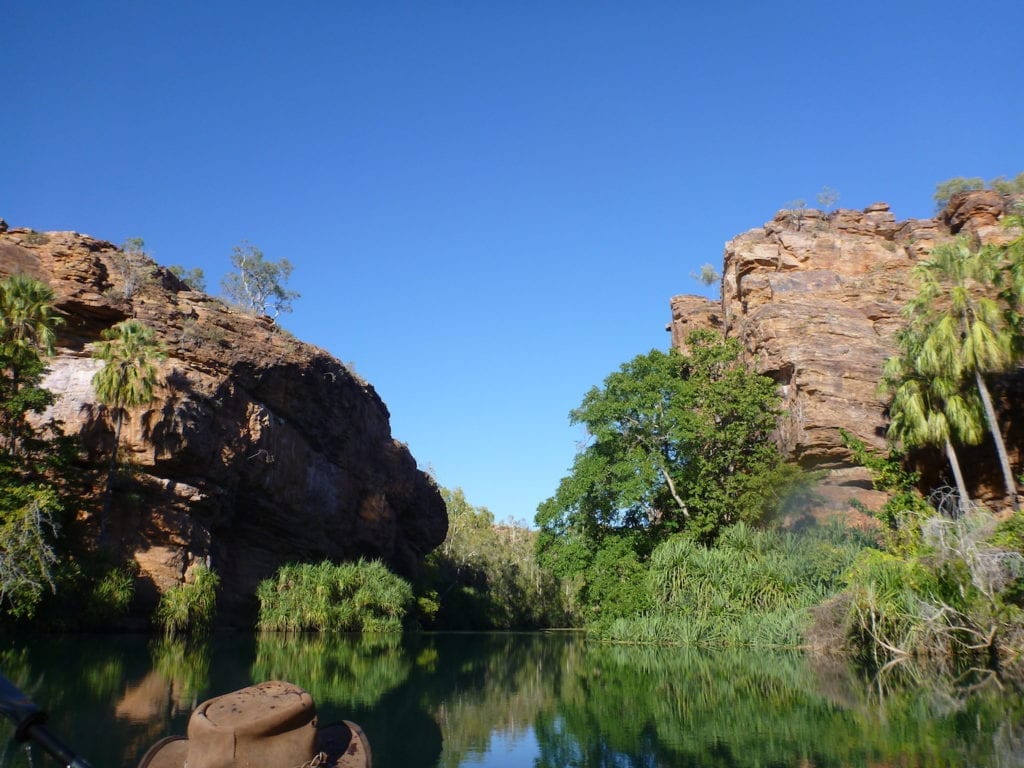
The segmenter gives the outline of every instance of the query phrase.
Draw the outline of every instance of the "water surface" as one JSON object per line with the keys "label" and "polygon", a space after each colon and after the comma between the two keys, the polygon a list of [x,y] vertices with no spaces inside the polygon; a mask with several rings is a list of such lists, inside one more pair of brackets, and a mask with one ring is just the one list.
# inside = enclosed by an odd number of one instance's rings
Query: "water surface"
{"label": "water surface", "polygon": [[[150,744],[168,733],[184,733],[189,713],[201,700],[273,677],[293,681],[313,693],[323,721],[344,718],[360,722],[369,737],[377,768],[598,768],[828,766],[978,766],[984,768],[1024,765],[1024,706],[1019,690],[1003,681],[983,676],[957,682],[899,673],[867,678],[840,661],[792,653],[718,652],[592,644],[575,634],[429,634],[411,637],[223,634],[193,645],[137,636],[0,639],[0,669],[51,714],[51,727],[98,768],[133,765]],[[47,757],[10,742],[11,728],[4,726],[0,768],[50,765]]]}

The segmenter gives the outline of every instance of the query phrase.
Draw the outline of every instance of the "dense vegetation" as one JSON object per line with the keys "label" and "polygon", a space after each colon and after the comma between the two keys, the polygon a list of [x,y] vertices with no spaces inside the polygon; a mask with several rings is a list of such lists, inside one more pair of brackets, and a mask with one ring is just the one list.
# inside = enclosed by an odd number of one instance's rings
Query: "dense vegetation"
{"label": "dense vegetation", "polygon": [[688,353],[651,351],[628,362],[585,396],[581,407],[571,413],[572,422],[585,425],[591,440],[576,458],[570,475],[563,479],[555,495],[540,506],[536,519],[539,527],[538,550],[541,562],[569,584],[575,608],[585,622],[630,617],[656,608],[657,600],[645,585],[653,550],[674,536],[684,535],[695,544],[712,545],[722,532],[740,522],[753,526],[767,522],[796,488],[796,471],[785,464],[771,436],[775,424],[777,396],[773,380],[750,371],[741,363],[739,343],[702,330],[688,338]]}
{"label": "dense vegetation", "polygon": [[502,629],[565,626],[568,622],[560,583],[551,572],[541,567],[536,554],[537,533],[528,529],[524,523],[512,520],[498,524],[489,509],[469,504],[461,488],[440,490],[447,506],[449,526],[444,544],[428,556],[420,585],[422,622],[429,628],[460,629]]}
{"label": "dense vegetation", "polygon": [[3,610],[15,617],[32,617],[45,593],[55,593],[59,558],[56,543],[65,514],[60,489],[48,478],[64,456],[58,443],[56,426],[52,422],[36,426],[30,418],[42,413],[56,398],[40,384],[45,371],[45,356],[52,354],[56,327],[63,321],[52,310],[53,293],[48,287],[28,277],[17,275],[0,281],[0,604]]}
{"label": "dense vegetation", "polygon": [[1024,172],[1010,179],[1002,176],[994,179],[987,183],[981,177],[954,177],[938,184],[933,196],[937,211],[941,211],[953,196],[959,193],[975,190],[991,189],[1004,195],[1019,194],[1024,193]]}
{"label": "dense vegetation", "polygon": [[329,631],[395,632],[402,630],[402,623],[412,599],[412,590],[408,582],[393,574],[379,561],[365,561],[361,559],[357,562],[337,564],[327,561],[317,564],[302,564],[286,565],[279,569],[275,577],[261,582],[257,590],[260,607],[257,625],[259,629],[298,631],[306,630]]}
{"label": "dense vegetation", "polygon": [[[878,666],[922,656],[948,664],[1007,665],[1024,649],[1024,524],[992,381],[1019,366],[1024,353],[1024,236],[985,247],[965,238],[937,247],[913,271],[919,294],[907,305],[897,353],[885,366],[880,387],[891,396],[890,455],[875,454],[848,436],[848,447],[890,495],[874,533],[819,523],[797,533],[779,528],[780,517],[810,500],[806,476],[783,460],[773,439],[778,405],[775,383],[745,366],[739,345],[707,331],[690,335],[683,352],[648,352],[629,361],[587,393],[570,418],[590,435],[568,475],[537,511],[537,531],[469,503],[461,489],[442,489],[449,516],[449,534],[412,585],[377,562],[288,564],[258,587],[260,629],[397,633],[402,628],[499,629],[584,625],[592,637],[615,642],[724,645],[845,647],[864,662]],[[101,626],[128,610],[137,573],[105,547],[106,521],[119,484],[131,472],[117,461],[121,426],[130,408],[151,401],[161,349],[150,329],[132,319],[105,331],[93,354],[104,362],[93,383],[115,431],[102,510],[90,509],[99,521],[98,547],[82,546],[87,537],[67,533],[84,498],[78,480],[91,472],[56,426],[41,419],[56,395],[40,387],[60,320],[48,287],[21,275],[0,281],[0,614],[45,626]],[[168,635],[201,635],[214,619],[218,578],[202,566],[163,596],[153,620]],[[257,248],[236,248],[233,297],[253,312],[288,311],[293,294],[283,289],[291,264],[266,262]],[[959,460],[962,448],[989,439],[1000,459],[1008,513],[1000,521],[971,500]],[[920,477],[906,469],[905,451],[941,450],[956,487],[928,500],[919,491]],[[153,269],[140,241],[128,241],[118,261],[127,298],[150,278]],[[985,185],[978,179],[941,184],[936,198]],[[1024,191],[1023,176],[991,183],[1000,192]]]}
{"label": "dense vegetation", "polygon": [[[13,275],[0,281],[0,615],[21,623],[50,628],[82,628],[102,625],[126,613],[133,595],[134,570],[117,560],[104,545],[99,547],[76,519],[76,512],[88,503],[88,488],[97,470],[84,461],[75,439],[63,436],[58,423],[45,415],[58,396],[41,385],[62,319],[53,308],[54,295],[46,285],[24,275]],[[117,436],[126,414],[124,409],[141,401],[152,389],[151,360],[158,352],[152,342],[152,331],[133,319],[109,328],[95,353],[106,362],[95,378],[99,400],[110,408]],[[114,487],[117,466],[116,446],[111,455],[99,539],[103,544],[103,528]],[[125,346],[125,337],[148,344]],[[125,255],[130,272],[134,251]]]}
{"label": "dense vegetation", "polygon": [[[1007,243],[984,245],[963,238],[937,247],[913,271],[919,294],[906,306],[906,327],[898,336],[899,353],[887,364],[880,387],[892,395],[891,455],[874,454],[848,436],[853,455],[875,473],[877,487],[888,491],[891,500],[876,513],[882,527],[866,534],[826,525],[797,534],[776,530],[776,514],[799,486],[773,449],[774,387],[740,365],[738,349],[707,334],[690,338],[686,354],[653,352],[633,359],[588,394],[571,419],[586,426],[591,438],[554,496],[538,508],[540,562],[565,580],[575,613],[593,636],[620,642],[663,642],[703,645],[810,645],[847,649],[866,663],[879,666],[922,656],[945,665],[1008,665],[1024,650],[1024,521],[1019,510],[1002,521],[970,499],[956,455],[960,448],[990,438],[1001,461],[1007,505],[1019,509],[1016,486],[990,381],[1018,366],[1024,350],[1024,237]],[[949,461],[957,487],[925,499],[918,490],[920,477],[905,468],[904,450],[939,448]],[[1001,192],[1024,192],[1024,174],[1013,181],[996,180],[992,185]],[[949,183],[938,191],[943,195],[974,187]],[[1021,216],[1010,216],[1006,224],[1021,227]]]}

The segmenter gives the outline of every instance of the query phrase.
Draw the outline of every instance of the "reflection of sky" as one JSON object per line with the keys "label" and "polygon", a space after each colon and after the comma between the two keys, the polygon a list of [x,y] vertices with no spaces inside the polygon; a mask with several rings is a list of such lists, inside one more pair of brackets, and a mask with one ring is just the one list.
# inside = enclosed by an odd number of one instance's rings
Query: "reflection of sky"
{"label": "reflection of sky", "polygon": [[472,768],[476,766],[486,766],[486,768],[523,768],[534,764],[540,753],[539,745],[532,726],[524,731],[517,729],[515,733],[499,732],[492,732],[487,750],[484,754],[474,754],[466,757],[460,764],[460,768]]}

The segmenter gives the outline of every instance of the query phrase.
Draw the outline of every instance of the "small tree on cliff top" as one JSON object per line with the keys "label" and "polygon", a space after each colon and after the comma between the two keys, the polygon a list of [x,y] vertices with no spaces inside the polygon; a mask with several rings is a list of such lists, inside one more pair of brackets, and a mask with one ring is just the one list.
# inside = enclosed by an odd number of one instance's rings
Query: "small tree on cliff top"
{"label": "small tree on cliff top", "polygon": [[255,314],[264,315],[271,314],[275,318],[282,312],[292,312],[291,302],[300,295],[283,287],[293,271],[293,265],[285,258],[275,262],[267,261],[259,248],[244,242],[233,249],[231,261],[235,271],[228,274],[222,281],[222,287],[228,298]]}

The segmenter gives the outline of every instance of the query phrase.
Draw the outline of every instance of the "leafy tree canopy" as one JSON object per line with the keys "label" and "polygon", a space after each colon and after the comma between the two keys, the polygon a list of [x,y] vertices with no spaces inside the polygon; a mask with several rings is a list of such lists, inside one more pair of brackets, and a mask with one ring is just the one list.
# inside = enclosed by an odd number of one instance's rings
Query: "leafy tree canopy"
{"label": "leafy tree canopy", "polygon": [[286,258],[275,262],[266,260],[262,251],[253,245],[244,242],[233,249],[231,260],[234,271],[228,274],[221,283],[228,298],[253,313],[263,315],[271,314],[275,318],[282,312],[292,312],[291,303],[299,294],[284,287],[293,271],[293,266]]}
{"label": "leafy tree canopy", "polygon": [[589,567],[595,551],[607,537],[627,535],[639,550],[649,549],[670,533],[684,529],[705,540],[712,540],[724,527],[741,520],[754,523],[767,519],[794,478],[770,436],[775,427],[777,396],[773,380],[751,372],[742,364],[739,344],[708,331],[697,331],[688,338],[688,353],[651,351],[630,361],[585,395],[582,405],[571,413],[571,423],[585,425],[591,441],[577,455],[571,474],[562,480],[555,495],[540,505],[536,519],[540,532],[539,548],[545,564],[564,577]]}
{"label": "leafy tree canopy", "polygon": [[196,267],[188,269],[180,265],[172,265],[167,269],[176,277],[184,283],[192,290],[200,292],[204,292],[206,289],[205,272],[200,268]]}
{"label": "leafy tree canopy", "polygon": [[986,184],[985,180],[979,177],[954,177],[939,183],[936,188],[933,198],[936,204],[936,211],[942,211],[953,196],[962,192],[975,190],[992,189],[1002,194],[1017,194],[1024,193],[1024,171],[1013,178],[997,177]]}

